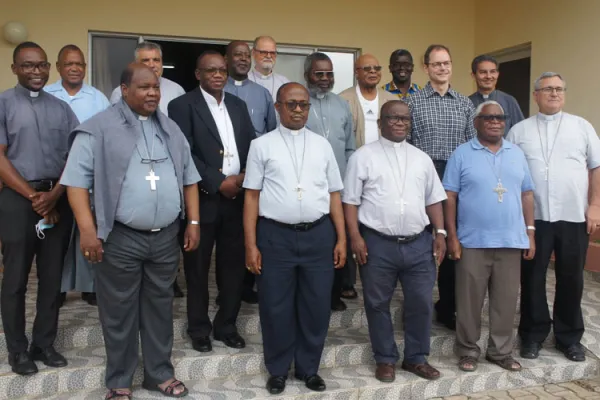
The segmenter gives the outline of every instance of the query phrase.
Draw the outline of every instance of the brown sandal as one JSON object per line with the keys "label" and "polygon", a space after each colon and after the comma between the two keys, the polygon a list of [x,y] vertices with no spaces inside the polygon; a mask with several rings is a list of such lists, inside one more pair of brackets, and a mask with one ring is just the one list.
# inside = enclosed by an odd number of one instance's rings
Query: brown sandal
{"label": "brown sandal", "polygon": [[[477,370],[478,366],[478,361],[475,357],[469,356],[463,356],[459,358],[458,365],[459,369],[466,372],[473,372]],[[467,367],[467,365],[471,365],[471,367]]]}
{"label": "brown sandal", "polygon": [[[179,380],[176,379],[168,385],[165,389],[161,389],[159,385],[152,385],[143,381],[142,386],[143,388],[149,391],[154,391],[162,393],[164,396],[174,398],[179,398],[187,396],[189,392],[185,385]],[[184,389],[181,393],[177,394],[174,393],[175,388],[180,386]]]}
{"label": "brown sandal", "polygon": [[[486,354],[486,360],[499,366],[504,369],[512,372],[516,372],[521,370],[522,368],[521,364],[515,360],[512,356],[508,356],[502,359],[496,360],[492,359],[488,356]],[[517,367],[514,366],[517,365]]]}
{"label": "brown sandal", "polygon": [[132,400],[132,392],[128,391],[121,390],[109,389],[108,393],[106,394],[105,399],[106,400],[116,399],[120,397],[125,397],[129,400]]}
{"label": "brown sandal", "polygon": [[420,377],[430,380],[437,380],[440,376],[440,372],[436,369],[426,362],[421,364],[409,364],[402,362],[402,369],[415,374]]}

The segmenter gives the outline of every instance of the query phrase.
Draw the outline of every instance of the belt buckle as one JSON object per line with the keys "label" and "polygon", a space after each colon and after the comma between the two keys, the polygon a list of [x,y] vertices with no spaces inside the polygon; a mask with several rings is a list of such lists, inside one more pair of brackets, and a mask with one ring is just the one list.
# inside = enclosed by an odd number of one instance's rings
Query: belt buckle
{"label": "belt buckle", "polygon": [[50,185],[49,183],[50,190],[49,188],[50,191],[53,190],[53,181],[51,180],[49,180]]}
{"label": "belt buckle", "polygon": [[154,228],[156,229],[152,229],[149,231],[153,233],[161,231],[163,229],[161,228]]}

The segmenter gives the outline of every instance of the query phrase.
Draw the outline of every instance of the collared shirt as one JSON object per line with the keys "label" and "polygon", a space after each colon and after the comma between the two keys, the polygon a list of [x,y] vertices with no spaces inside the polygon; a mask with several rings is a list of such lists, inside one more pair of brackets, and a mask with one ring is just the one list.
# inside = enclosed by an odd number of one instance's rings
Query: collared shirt
{"label": "collared shirt", "polygon": [[[600,140],[591,124],[583,118],[563,112],[552,115],[537,114],[514,126],[508,134],[506,139],[520,146],[526,156],[536,189],[534,193],[535,201],[535,219],[551,222],[561,221],[576,222],[584,222],[588,205],[589,169],[594,169],[600,166]],[[548,161],[548,168],[546,171],[546,161]]]}
{"label": "collared shirt", "polygon": [[362,146],[350,158],[344,184],[345,188],[342,197],[344,203],[358,206],[358,218],[360,223],[383,234],[398,236],[408,236],[422,232],[430,222],[425,207],[440,202],[447,198],[431,159],[423,152],[406,142],[396,143],[381,137],[378,141]]}
{"label": "collared shirt", "polygon": [[[165,142],[165,133],[154,117],[150,118],[139,116],[139,135],[134,152],[131,157],[121,188],[116,211],[115,220],[134,229],[148,230],[166,227],[178,218],[182,207],[175,169]],[[66,186],[92,189],[94,182],[94,156],[95,136],[81,132],[76,137],[71,148],[69,158],[60,183]],[[184,141],[186,152],[184,156],[183,186],[191,185],[201,180],[192,160],[188,142]],[[156,160],[151,168],[159,179],[155,181],[155,191],[151,188],[149,159]]]}
{"label": "collared shirt", "polygon": [[475,108],[486,101],[490,101],[490,100],[498,102],[502,107],[506,115],[508,115],[505,126],[505,137],[512,127],[523,120],[524,118],[523,114],[517,101],[513,96],[499,90],[494,90],[488,95],[483,95],[477,91],[468,97],[472,102]]}
{"label": "collared shirt", "polygon": [[299,131],[293,131],[281,126],[277,129],[252,141],[249,152],[245,177],[243,186],[247,189],[260,190],[259,211],[260,216],[288,224],[295,224],[315,221],[330,212],[330,193],[343,190],[343,184],[332,148],[325,138],[305,128]]}
{"label": "collared shirt", "polygon": [[247,79],[243,81],[236,81],[229,76],[224,91],[240,98],[246,103],[256,134],[259,136],[275,129],[277,125],[277,121],[276,112],[274,106],[273,99],[268,91],[263,87]]}
{"label": "collared shirt", "polygon": [[310,100],[311,106],[306,126],[311,131],[322,135],[328,140],[333,150],[342,178],[345,176],[347,161],[356,148],[356,140],[353,132],[352,119],[352,115],[348,103],[339,96],[330,92],[323,95],[317,95],[311,94]]}
{"label": "collared shirt", "polygon": [[44,90],[56,97],[66,102],[71,108],[77,117],[80,123],[82,123],[96,114],[110,106],[110,103],[104,94],[95,88],[84,83],[80,90],[73,96],[70,95],[62,85],[62,80],[58,80],[58,81],[45,87]]}
{"label": "collared shirt", "polygon": [[378,92],[374,100],[369,100],[365,99],[360,90],[360,88],[357,84],[356,89],[357,95],[363,112],[365,124],[365,144],[377,141],[379,138],[379,130],[377,122],[379,113],[379,95]]}
{"label": "collared shirt", "polygon": [[69,105],[42,90],[38,92],[31,92],[19,84],[15,88],[9,89],[0,94],[0,145],[7,145],[7,158],[20,175],[26,180],[59,179],[65,165],[68,149],[68,139],[70,132],[80,124]]}
{"label": "collared shirt", "polygon": [[224,101],[226,94],[224,91],[220,105],[215,98],[200,87],[203,96],[206,101],[218,129],[220,138],[224,148],[222,173],[226,176],[236,175],[240,173],[241,166],[236,142],[234,129]]}
{"label": "collared shirt", "polygon": [[[186,93],[184,89],[178,84],[166,78],[162,77],[160,79],[160,88],[161,96],[159,104],[159,108],[164,114],[168,116],[168,104],[174,99]],[[110,103],[115,104],[121,99],[122,95],[120,85],[113,90],[110,99]]]}
{"label": "collared shirt", "polygon": [[[521,196],[523,192],[535,190],[524,153],[516,146],[504,140],[499,151],[494,153],[482,145],[476,137],[469,142],[459,146],[449,159],[443,180],[444,188],[449,191],[458,193],[457,224],[458,239],[464,248],[507,248],[528,249],[529,243],[523,213]],[[499,180],[506,191],[502,195],[502,202],[499,202],[499,194],[496,190]]]}
{"label": "collared shirt", "polygon": [[451,88],[443,97],[428,83],[422,90],[405,99],[411,112],[412,122],[412,131],[409,140],[412,144],[426,153],[434,160],[446,161],[458,146],[472,139],[476,134],[473,121],[475,109],[471,101]]}
{"label": "collared shirt", "polygon": [[253,70],[248,74],[248,79],[262,86],[269,91],[272,97],[273,101],[276,101],[276,96],[277,92],[282,85],[286,83],[290,82],[290,80],[284,76],[280,74],[273,72],[268,75],[263,75],[255,69],[251,69]]}
{"label": "collared shirt", "polygon": [[397,95],[400,99],[402,99],[406,98],[420,90],[421,90],[421,87],[415,83],[412,84],[409,89],[407,93],[403,93],[400,89],[397,88],[393,80],[388,83],[380,87],[390,93]]}

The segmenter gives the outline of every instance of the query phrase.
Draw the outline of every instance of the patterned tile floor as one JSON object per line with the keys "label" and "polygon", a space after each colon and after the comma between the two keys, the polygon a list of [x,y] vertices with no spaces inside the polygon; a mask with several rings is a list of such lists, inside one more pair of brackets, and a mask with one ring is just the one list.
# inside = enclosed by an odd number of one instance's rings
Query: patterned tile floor
{"label": "patterned tile floor", "polygon": [[[430,362],[441,369],[442,378],[432,383],[399,370],[395,384],[383,384],[373,378],[374,368],[361,298],[347,302],[349,310],[331,315],[330,330],[321,364],[321,374],[328,383],[328,391],[324,393],[309,392],[301,383],[290,377],[284,396],[269,396],[264,387],[266,375],[262,358],[262,346],[256,306],[243,305],[238,323],[240,333],[246,338],[248,345],[243,351],[230,349],[215,341],[213,353],[198,353],[193,350],[185,334],[185,299],[175,299],[175,342],[173,358],[177,376],[187,383],[191,399],[261,399],[266,398],[299,399],[419,399],[449,396],[493,390],[505,390],[563,382],[597,376],[599,363],[595,355],[600,355],[600,283],[588,278],[583,303],[583,308],[587,329],[583,342],[588,349],[588,361],[583,363],[571,363],[553,349],[550,339],[539,359],[534,361],[520,360],[525,368],[521,373],[509,373],[482,360],[477,373],[461,373],[455,366],[456,360],[453,355],[454,335],[444,328],[434,324],[431,336],[432,348]],[[42,367],[37,375],[27,378],[15,376],[6,363],[6,344],[0,325],[0,399],[102,399],[104,394],[103,383],[105,356],[97,309],[80,300],[77,294],[70,294],[67,302],[61,311],[57,346],[71,362],[67,368],[53,369]],[[397,325],[396,339],[401,353],[404,346],[399,318],[403,295],[399,290],[392,303],[392,309]],[[35,312],[35,279],[31,280],[27,300],[27,329],[30,330]],[[135,399],[158,399],[162,396],[135,387]],[[550,272],[548,282],[548,301],[553,302],[554,278]],[[487,337],[484,326],[480,346],[485,349]],[[141,383],[141,368],[136,377],[136,384]],[[211,289],[211,299],[217,293],[213,285]],[[487,324],[487,310],[484,310],[484,324]],[[213,304],[211,313],[217,309]]]}

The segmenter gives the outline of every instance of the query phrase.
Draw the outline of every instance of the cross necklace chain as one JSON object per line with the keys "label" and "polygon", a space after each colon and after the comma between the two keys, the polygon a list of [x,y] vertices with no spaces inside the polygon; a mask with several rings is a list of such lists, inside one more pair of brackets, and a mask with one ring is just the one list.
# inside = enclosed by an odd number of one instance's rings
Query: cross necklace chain
{"label": "cross necklace chain", "polygon": [[386,150],[386,148],[380,140],[380,143],[389,165],[390,166],[397,192],[400,199],[394,203],[400,205],[400,215],[403,216],[405,211],[405,207],[408,203],[404,199],[405,190],[407,177],[408,155],[408,147],[406,143],[403,144],[405,151],[404,153],[405,159],[402,183],[402,186],[400,186],[400,178],[401,174],[400,167],[400,161],[398,157],[398,152],[396,151],[396,147],[392,147],[395,155],[396,166],[398,171],[398,179],[396,176],[395,169]]}
{"label": "cross necklace chain", "polygon": [[[313,112],[315,116],[320,122],[320,128],[322,128],[322,135],[327,139],[329,138],[331,122],[330,119],[331,114],[330,111],[330,106],[329,97],[324,97],[325,101],[327,104],[327,118],[323,113],[323,99],[319,99],[319,101],[321,116],[317,113],[315,108],[312,108]],[[327,120],[327,127],[325,124],[325,120]]]}
{"label": "cross necklace chain", "polygon": [[546,124],[546,137],[547,147],[545,151],[544,148],[542,139],[542,135],[540,129],[539,117],[536,117],[536,123],[542,156],[545,165],[544,174],[544,180],[548,182],[549,174],[549,166],[550,160],[554,151],[556,143],[560,130],[564,114],[562,114],[554,137],[551,150],[549,147],[550,146],[549,139],[549,128]]}
{"label": "cross necklace chain", "polygon": [[[151,126],[152,140],[152,144],[151,149],[149,149],[148,142],[146,136],[143,122],[140,122],[142,128],[142,132],[144,140],[146,153],[150,164],[150,170],[149,174],[144,179],[150,182],[150,188],[152,192],[157,190],[156,180],[157,181],[161,180],[159,176],[155,174],[153,166],[154,164],[154,157],[153,159],[154,154],[156,134],[154,130],[154,125],[152,121],[150,121]],[[138,154],[139,152],[139,146],[138,148]]]}
{"label": "cross necklace chain", "polygon": [[[222,105],[223,122],[225,127],[226,145],[224,141],[223,140],[224,152],[223,156],[227,161],[228,166],[231,166],[231,160],[234,156],[234,154],[230,152],[230,133],[228,127],[228,116],[225,107],[225,105]],[[222,103],[224,100],[223,98]]]}
{"label": "cross necklace chain", "polygon": [[[271,84],[272,87],[270,92],[273,98],[274,97],[275,98],[276,97],[275,88],[275,76],[273,71],[271,71],[272,85]],[[260,82],[259,81],[259,79],[262,79],[262,75],[261,77],[257,77],[256,70],[253,70],[252,72],[254,76],[256,83]],[[268,76],[267,79],[268,81]]]}
{"label": "cross necklace chain", "polygon": [[299,169],[298,166],[296,149],[294,137],[292,135],[293,154],[283,134],[279,128],[280,135],[290,155],[296,178],[297,184],[293,190],[297,192],[297,200],[300,201],[302,200],[302,195],[304,190],[301,185],[301,181],[303,172],[305,156],[306,144],[307,138],[306,140],[307,135],[304,129],[300,132],[304,134],[302,157],[302,162]]}
{"label": "cross necklace chain", "polygon": [[485,157],[492,170],[492,171],[497,179],[497,185],[492,189],[497,195],[497,199],[498,203],[502,203],[504,194],[509,191],[502,185],[501,178],[502,156],[499,156],[500,161],[499,162],[499,170],[497,173],[495,166],[495,162],[496,158],[495,154],[491,155],[494,157],[494,162],[492,163],[489,158],[486,151]]}

